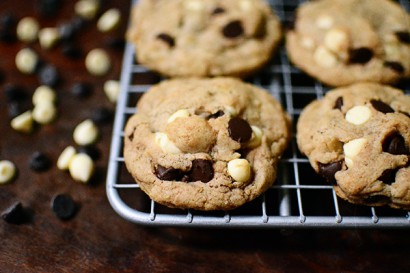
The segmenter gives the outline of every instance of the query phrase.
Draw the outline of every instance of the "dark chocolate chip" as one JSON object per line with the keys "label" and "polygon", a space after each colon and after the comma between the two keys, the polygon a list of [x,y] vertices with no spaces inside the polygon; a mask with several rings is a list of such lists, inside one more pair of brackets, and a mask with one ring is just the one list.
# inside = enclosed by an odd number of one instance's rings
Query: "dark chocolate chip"
{"label": "dark chocolate chip", "polygon": [[4,13],[0,15],[0,41],[7,42],[12,42],[16,41],[15,28],[16,24],[16,20],[14,16],[12,14],[8,13]]}
{"label": "dark chocolate chip", "polygon": [[387,104],[379,100],[374,100],[373,98],[370,102],[372,105],[376,110],[385,114],[389,113],[393,113],[396,111]]}
{"label": "dark chocolate chip", "polygon": [[173,47],[175,46],[175,41],[173,37],[165,33],[161,33],[157,35],[157,39],[159,39],[167,44],[168,44],[168,46],[172,48]]}
{"label": "dark chocolate chip", "polygon": [[41,84],[45,85],[52,86],[52,87],[56,85],[60,79],[59,74],[56,68],[52,65],[45,65],[41,67],[40,68],[38,72],[38,79]]}
{"label": "dark chocolate chip", "polygon": [[13,204],[2,213],[1,217],[2,217],[5,222],[12,224],[22,224],[30,221],[30,216],[28,212],[23,207],[21,203],[22,202],[17,202]]}
{"label": "dark chocolate chip", "polygon": [[29,165],[32,170],[38,172],[40,172],[48,170],[51,166],[51,161],[47,155],[41,152],[37,151],[38,152],[33,153],[29,161]]}
{"label": "dark chocolate chip", "polygon": [[10,118],[14,118],[23,113],[24,112],[21,108],[21,105],[17,102],[13,102],[8,105],[8,115]]}
{"label": "dark chocolate chip", "polygon": [[403,137],[398,133],[397,132],[393,132],[393,133],[387,136],[384,140],[382,144],[383,151],[394,155],[404,155],[409,154],[409,152],[405,145],[405,141]]}
{"label": "dark chocolate chip", "polygon": [[225,9],[221,7],[217,7],[212,11],[212,15],[215,15],[225,13]]}
{"label": "dark chocolate chip", "polygon": [[74,16],[70,21],[70,22],[72,26],[75,31],[78,31],[85,27],[85,26],[87,22],[85,19],[79,16]]}
{"label": "dark chocolate chip", "polygon": [[61,49],[62,54],[65,56],[69,58],[74,59],[80,58],[83,54],[82,49],[78,46],[70,42],[65,42],[67,43],[62,44]]}
{"label": "dark chocolate chip", "polygon": [[207,118],[208,119],[215,119],[224,115],[225,114],[224,111],[220,110],[218,110],[218,111],[214,113],[209,115]]}
{"label": "dark chocolate chip", "polygon": [[250,140],[252,136],[252,129],[247,121],[241,118],[237,117],[235,117],[230,120],[228,124],[228,128],[229,134],[232,139],[241,143],[244,143]]}
{"label": "dark chocolate chip", "polygon": [[382,195],[374,195],[366,198],[364,200],[365,203],[370,205],[375,204],[375,205],[382,204],[390,203],[390,198],[386,196]]}
{"label": "dark chocolate chip", "polygon": [[404,73],[405,69],[402,65],[401,63],[392,61],[385,61],[383,64],[384,66],[389,68],[401,74]]}
{"label": "dark chocolate chip", "polygon": [[19,102],[24,101],[27,97],[27,95],[24,89],[21,87],[14,84],[7,84],[4,88],[4,93],[8,102]]}
{"label": "dark chocolate chip", "polygon": [[191,169],[188,174],[189,178],[191,182],[198,181],[205,182],[209,182],[214,176],[213,164],[212,161],[200,159],[197,159],[192,161],[192,165]]}
{"label": "dark chocolate chip", "polygon": [[72,23],[71,22],[67,22],[58,26],[58,31],[62,40],[71,40],[73,39],[76,32],[76,30]]}
{"label": "dark chocolate chip", "polygon": [[349,52],[349,63],[354,64],[364,64],[368,62],[372,59],[373,55],[373,51],[370,49],[365,47],[361,47],[361,48],[354,49],[350,49]]}
{"label": "dark chocolate chip", "polygon": [[108,124],[112,122],[113,118],[113,112],[109,109],[105,107],[97,107],[92,113],[91,118],[95,123],[100,125],[104,124]]}
{"label": "dark chocolate chip", "polygon": [[410,33],[406,31],[399,31],[395,32],[396,37],[402,42],[408,44],[410,44]]}
{"label": "dark chocolate chip", "polygon": [[382,174],[377,180],[382,181],[383,183],[391,185],[391,184],[395,182],[395,178],[397,173],[399,169],[386,169]]}
{"label": "dark chocolate chip", "polygon": [[58,218],[64,220],[68,220],[72,218],[75,214],[77,209],[77,207],[71,196],[70,196],[66,194],[59,194],[55,196],[54,196],[52,200],[51,206],[53,211]]}
{"label": "dark chocolate chip", "polygon": [[56,16],[57,13],[61,6],[62,2],[61,0],[38,0],[37,3],[37,8],[40,15],[46,17],[52,17]]}
{"label": "dark chocolate chip", "polygon": [[332,184],[336,184],[335,174],[342,169],[343,163],[343,161],[338,161],[336,162],[335,162],[327,164],[318,163],[319,169],[319,173],[328,183]]}
{"label": "dark chocolate chip", "polygon": [[333,109],[337,109],[341,111],[342,109],[343,103],[344,105],[343,97],[338,97],[335,102]]}
{"label": "dark chocolate chip", "polygon": [[242,22],[238,20],[234,20],[236,21],[233,21],[224,26],[224,27],[222,30],[223,35],[227,38],[236,38],[242,35],[243,35],[244,31],[242,24]]}
{"label": "dark chocolate chip", "polygon": [[155,173],[158,178],[162,180],[169,181],[180,181],[183,175],[181,171],[182,170],[171,168],[167,168],[160,165],[159,164],[155,170]]}
{"label": "dark chocolate chip", "polygon": [[134,138],[134,134],[136,129],[136,127],[134,127],[131,134],[129,136],[128,134],[128,139],[132,142]]}
{"label": "dark chocolate chip", "polygon": [[92,92],[92,85],[82,82],[76,82],[78,83],[74,83],[71,87],[71,90],[70,90],[73,95],[80,98],[84,98],[89,96]]}
{"label": "dark chocolate chip", "polygon": [[98,160],[100,158],[101,154],[98,148],[93,145],[88,145],[86,146],[82,146],[78,148],[78,153],[82,153],[86,154],[92,158],[94,160]]}

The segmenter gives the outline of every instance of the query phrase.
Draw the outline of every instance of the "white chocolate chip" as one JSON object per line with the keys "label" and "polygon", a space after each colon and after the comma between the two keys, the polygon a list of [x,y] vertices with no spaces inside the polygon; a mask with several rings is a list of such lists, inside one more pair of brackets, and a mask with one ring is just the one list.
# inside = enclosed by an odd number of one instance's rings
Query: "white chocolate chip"
{"label": "white chocolate chip", "polygon": [[261,144],[263,132],[262,131],[259,127],[255,126],[251,126],[252,130],[252,136],[249,142],[248,143],[248,148],[255,148],[259,146]]}
{"label": "white chocolate chip", "polygon": [[32,114],[33,120],[40,124],[48,124],[55,120],[55,119],[57,115],[57,110],[55,106],[52,102],[48,101],[43,101],[43,102],[36,104],[33,110]]}
{"label": "white chocolate chip", "polygon": [[54,90],[51,87],[44,85],[40,86],[35,90],[35,91],[32,97],[33,106],[44,102],[49,102],[54,103],[56,100],[56,94]]}
{"label": "white chocolate chip", "polygon": [[111,61],[109,56],[106,52],[105,50],[97,48],[90,51],[87,55],[85,61],[85,65],[89,73],[96,76],[102,76],[106,74],[109,70],[111,67]]}
{"label": "white chocolate chip", "polygon": [[65,148],[60,155],[57,161],[57,165],[58,169],[63,170],[68,170],[70,163],[73,158],[76,154],[76,151],[74,147],[70,146],[69,146]]}
{"label": "white chocolate chip", "polygon": [[204,5],[203,5],[202,1],[198,0],[190,0],[185,3],[185,9],[191,11],[200,11],[204,9]]}
{"label": "white chocolate chip", "polygon": [[315,43],[313,39],[312,38],[307,36],[303,36],[301,40],[301,43],[302,47],[306,48],[307,49],[313,49],[315,47]]}
{"label": "white chocolate chip", "polygon": [[73,133],[73,138],[75,142],[79,145],[84,145],[82,146],[93,144],[97,139],[99,135],[99,131],[97,127],[92,120],[88,119],[87,119],[76,126]]}
{"label": "white chocolate chip", "polygon": [[169,123],[171,123],[178,118],[189,117],[190,115],[189,111],[186,109],[182,109],[177,111],[169,117],[167,121]]}
{"label": "white chocolate chip", "polygon": [[16,29],[16,33],[18,38],[20,41],[28,43],[33,42],[37,39],[38,32],[40,27],[39,24],[35,18],[30,17],[26,17],[22,19],[21,19],[18,24]]}
{"label": "white chocolate chip", "polygon": [[74,180],[86,183],[90,180],[94,171],[94,163],[92,159],[88,155],[83,153],[79,153],[79,154],[74,155],[70,161],[69,166],[69,171],[71,176]]}
{"label": "white chocolate chip", "polygon": [[363,124],[369,120],[372,115],[372,113],[369,107],[365,106],[356,106],[347,111],[345,118],[348,122],[356,125],[360,125]]}
{"label": "white chocolate chip", "polygon": [[40,30],[38,35],[39,39],[40,46],[44,49],[49,49],[53,47],[58,41],[60,38],[60,34],[57,28],[45,28]]}
{"label": "white chocolate chip", "polygon": [[38,56],[32,49],[27,48],[20,50],[17,54],[15,59],[15,63],[17,68],[21,73],[28,74],[32,74],[35,70],[38,60]]}
{"label": "white chocolate chip", "polygon": [[80,0],[75,4],[74,9],[76,14],[83,18],[88,20],[92,20],[96,15],[99,9],[100,5],[98,0]]}
{"label": "white chocolate chip", "polygon": [[1,160],[0,163],[0,184],[5,184],[11,181],[14,177],[16,173],[16,169],[15,165],[11,161],[5,160]]}
{"label": "white chocolate chip", "polygon": [[348,34],[345,30],[338,28],[333,28],[328,31],[325,36],[324,41],[324,45],[330,50],[336,53],[343,52],[347,50],[349,46],[349,38]]}
{"label": "white chocolate chip", "polygon": [[239,5],[241,9],[241,10],[245,11],[249,11],[252,7],[252,1],[250,0],[240,0]]}
{"label": "white chocolate chip", "polygon": [[231,177],[236,181],[242,183],[246,182],[250,179],[251,173],[251,168],[249,162],[245,159],[235,159],[228,162],[228,172]]}
{"label": "white chocolate chip", "polygon": [[14,118],[11,122],[11,126],[14,130],[25,133],[29,133],[32,131],[33,127],[33,122],[32,113],[31,111],[27,111]]}
{"label": "white chocolate chip", "polygon": [[113,30],[119,25],[121,17],[121,14],[119,10],[115,8],[110,8],[112,9],[107,10],[99,19],[97,23],[97,29],[102,32],[108,32]]}
{"label": "white chocolate chip", "polygon": [[319,46],[314,53],[314,56],[313,56],[316,63],[325,68],[330,68],[336,66],[337,62],[338,62],[337,58],[333,53],[323,46]]}
{"label": "white chocolate chip", "polygon": [[329,29],[333,26],[334,22],[334,20],[331,16],[327,15],[321,15],[321,16],[317,18],[316,22],[315,22],[317,27],[321,29]]}
{"label": "white chocolate chip", "polygon": [[110,102],[115,103],[117,102],[120,92],[120,85],[119,81],[111,80],[109,80],[104,83],[104,85],[103,90],[107,97]]}
{"label": "white chocolate chip", "polygon": [[358,138],[360,139],[355,139],[343,145],[343,149],[345,156],[345,160],[346,164],[349,168],[353,167],[355,158],[360,152],[363,149],[367,142],[367,139],[363,138]]}
{"label": "white chocolate chip", "polygon": [[160,148],[161,148],[163,152],[172,154],[176,154],[181,153],[180,149],[171,141],[165,133],[161,133],[157,132],[159,133],[155,133],[155,141]]}
{"label": "white chocolate chip", "polygon": [[226,113],[230,115],[231,117],[235,117],[237,114],[237,112],[235,108],[231,106],[225,106],[224,108]]}

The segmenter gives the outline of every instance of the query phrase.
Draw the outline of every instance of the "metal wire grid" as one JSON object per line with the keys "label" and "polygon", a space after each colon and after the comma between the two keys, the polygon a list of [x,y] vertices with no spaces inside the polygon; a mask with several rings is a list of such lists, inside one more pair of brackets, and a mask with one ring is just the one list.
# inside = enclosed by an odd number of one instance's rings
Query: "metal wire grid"
{"label": "metal wire grid", "polygon": [[[135,104],[138,96],[150,88],[151,84],[133,83],[135,79],[145,77],[150,71],[134,62],[134,47],[128,43],[125,49],[121,79],[121,93],[117,106],[108,169],[106,189],[108,198],[115,211],[127,220],[140,224],[160,226],[217,227],[296,228],[349,228],[353,227],[370,228],[401,228],[410,227],[410,212],[395,210],[384,207],[375,207],[355,206],[337,198],[335,191],[314,173],[306,157],[299,153],[294,136],[287,151],[278,165],[278,177],[275,185],[259,198],[231,212],[202,212],[190,210],[186,211],[166,208],[156,203],[143,193],[125,170],[123,154],[122,155],[124,133],[123,129],[129,116],[135,113]],[[292,117],[295,125],[302,109],[312,100],[322,98],[328,89],[290,65],[283,46],[270,65],[248,81],[267,90],[280,101]],[[269,0],[270,3],[285,25],[292,20],[294,10],[303,0]],[[410,1],[400,0],[401,5],[410,11]],[[410,90],[408,86],[404,87],[408,95]]]}

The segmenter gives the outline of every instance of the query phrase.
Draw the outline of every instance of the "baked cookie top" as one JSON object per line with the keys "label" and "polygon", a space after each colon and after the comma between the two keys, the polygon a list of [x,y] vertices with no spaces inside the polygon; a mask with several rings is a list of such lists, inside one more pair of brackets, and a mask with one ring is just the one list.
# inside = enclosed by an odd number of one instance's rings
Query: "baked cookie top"
{"label": "baked cookie top", "polygon": [[132,23],[127,34],[128,39],[136,45],[136,53],[138,62],[165,75],[173,77],[200,76],[245,76],[262,67],[270,58],[281,37],[281,30],[279,20],[273,13],[269,5],[263,0],[154,0],[140,0],[134,8],[132,15]]}
{"label": "baked cookie top", "polygon": [[138,102],[137,113],[128,120],[125,130],[125,139],[124,154],[126,166],[141,187],[153,200],[170,207],[187,208],[202,210],[227,210],[235,208],[257,197],[271,186],[276,177],[276,165],[289,140],[289,118],[280,105],[270,94],[256,87],[231,78],[216,78],[212,79],[182,79],[165,81],[151,88]]}
{"label": "baked cookie top", "polygon": [[297,142],[301,151],[308,156],[309,160],[315,171],[322,175],[328,182],[333,183],[337,194],[343,198],[354,203],[370,205],[381,205],[388,204],[392,207],[410,209],[410,96],[406,95],[399,90],[390,87],[372,83],[360,83],[348,87],[340,88],[328,92],[322,100],[314,101],[303,110],[297,124]]}
{"label": "baked cookie top", "polygon": [[410,15],[395,2],[386,0],[319,0],[317,1],[309,1],[301,5],[296,12],[296,18],[294,29],[288,32],[286,45],[289,56],[292,62],[307,73],[328,85],[335,86],[343,86],[362,81],[366,81],[389,84],[410,76]]}

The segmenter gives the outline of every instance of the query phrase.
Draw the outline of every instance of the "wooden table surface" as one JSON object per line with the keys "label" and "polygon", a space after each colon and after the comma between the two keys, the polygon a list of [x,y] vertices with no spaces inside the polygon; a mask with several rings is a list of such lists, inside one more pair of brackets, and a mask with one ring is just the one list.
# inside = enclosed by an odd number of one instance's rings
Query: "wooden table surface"
{"label": "wooden table surface", "polygon": [[[114,111],[115,107],[104,95],[102,88],[105,80],[119,79],[123,49],[112,48],[106,44],[111,39],[123,36],[129,11],[129,0],[108,0],[103,3],[102,11],[115,6],[123,12],[121,28],[109,34],[101,34],[96,29],[96,22],[92,21],[75,37],[76,43],[81,46],[83,54],[96,47],[106,48],[112,59],[113,69],[105,77],[95,77],[88,74],[84,66],[84,58],[72,60],[62,55],[60,45],[49,51],[42,50],[37,43],[25,45],[17,41],[10,43],[0,42],[0,72],[3,76],[0,83],[0,160],[7,159],[14,162],[18,169],[18,177],[11,183],[0,187],[0,212],[20,200],[33,217],[30,222],[16,226],[0,220],[0,272],[214,272],[409,272],[410,264],[408,248],[410,238],[408,230],[266,230],[248,229],[230,230],[208,229],[162,228],[143,227],[126,221],[116,214],[110,206],[105,193],[105,181],[112,128],[112,124],[100,125],[101,137],[97,145],[102,155],[96,162],[97,169],[95,177],[88,185],[74,182],[68,173],[59,170],[54,166],[59,154],[67,145],[73,145],[72,132],[75,125],[92,115],[96,108],[103,106]],[[56,66],[62,78],[57,87],[59,117],[54,123],[36,128],[32,134],[24,135],[11,129],[7,102],[3,89],[8,83],[16,84],[24,89],[27,96],[21,105],[25,109],[31,108],[31,95],[39,83],[36,76],[23,75],[16,70],[13,58],[22,47],[29,47],[38,52],[42,60]],[[30,15],[38,18],[42,27],[55,26],[73,16],[73,1],[62,1],[62,6],[56,15],[48,18],[41,17],[36,8],[37,1],[15,0],[0,0],[0,15],[10,11],[17,18]],[[80,207],[73,220],[65,221],[59,220],[50,208],[52,197],[60,193],[69,193]],[[29,158],[36,151],[44,152],[51,158],[53,165],[48,171],[37,173],[29,169]],[[87,98],[79,99],[70,92],[70,86],[78,80],[93,84],[93,93]]]}

